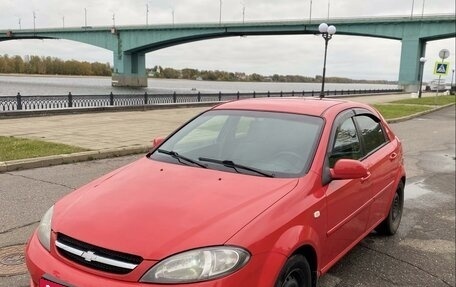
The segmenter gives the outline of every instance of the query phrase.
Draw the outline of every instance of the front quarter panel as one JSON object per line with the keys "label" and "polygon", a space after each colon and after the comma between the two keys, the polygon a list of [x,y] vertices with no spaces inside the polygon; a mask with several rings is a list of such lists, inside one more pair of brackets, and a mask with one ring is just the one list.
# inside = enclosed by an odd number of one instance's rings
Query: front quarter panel
{"label": "front quarter panel", "polygon": [[[274,254],[281,254],[282,260],[266,264],[258,272],[259,279],[264,276],[269,278],[272,272],[277,279],[278,274],[288,258],[303,246],[309,246],[315,251],[317,259],[317,265],[320,261],[320,252],[324,238],[326,217],[324,207],[324,193],[315,192],[314,187],[310,185],[311,182],[315,183],[319,178],[317,174],[308,174],[298,185],[293,191],[256,218],[230,239],[226,244],[244,246],[251,252],[253,257],[259,254],[271,254],[268,256],[277,256]],[[275,279],[270,282],[264,282],[258,286],[272,286],[271,282],[275,282]]]}

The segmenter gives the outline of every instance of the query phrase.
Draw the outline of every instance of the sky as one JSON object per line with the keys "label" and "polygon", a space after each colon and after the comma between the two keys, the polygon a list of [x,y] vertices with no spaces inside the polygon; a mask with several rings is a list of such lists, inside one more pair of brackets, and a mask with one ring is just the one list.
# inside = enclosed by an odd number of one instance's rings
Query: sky
{"label": "sky", "polygon": [[[324,41],[320,35],[304,35],[278,36],[261,36],[235,37],[207,40],[180,45],[152,52],[146,55],[146,65],[149,69],[156,65],[177,68],[193,68],[201,70],[222,70],[234,72],[257,73],[265,75],[279,74],[300,75],[312,77],[322,74],[324,47]],[[220,0],[82,0],[74,1],[52,0],[0,0],[0,30],[19,29],[19,24],[24,29],[33,27],[33,12],[35,12],[36,28],[83,26],[85,19],[84,9],[87,11],[87,26],[107,26],[113,24],[113,14],[116,26],[146,24],[146,4],[149,8],[149,25],[172,23],[174,14],[175,23],[219,22]],[[327,65],[327,76],[336,76],[363,79],[397,80],[399,71],[401,41],[375,38],[337,35],[329,42]],[[339,18],[413,15],[418,17],[423,14],[455,14],[455,0],[312,0],[312,19],[327,19],[329,5],[329,24],[332,18]],[[280,20],[299,20],[309,19],[310,9],[310,0],[222,0],[222,22],[242,21],[244,12],[245,21]],[[35,55],[94,62],[112,63],[112,52],[101,48],[66,40],[17,40],[0,42],[0,54],[17,55]],[[455,68],[455,38],[428,42],[425,56],[428,60],[425,65],[424,80],[429,81],[435,78],[433,74],[433,66],[438,57],[438,52],[444,48],[450,50],[450,69]],[[451,81],[451,72],[446,78],[447,83]]]}

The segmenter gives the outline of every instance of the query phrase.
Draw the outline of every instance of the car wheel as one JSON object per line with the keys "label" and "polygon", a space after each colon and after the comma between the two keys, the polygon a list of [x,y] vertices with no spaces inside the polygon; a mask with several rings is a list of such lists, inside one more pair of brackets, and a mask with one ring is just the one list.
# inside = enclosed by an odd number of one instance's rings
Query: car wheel
{"label": "car wheel", "polygon": [[394,235],[399,227],[403,211],[404,197],[404,185],[402,181],[401,181],[398,186],[393,199],[387,218],[376,228],[376,231],[381,234],[388,235]]}
{"label": "car wheel", "polygon": [[290,257],[284,266],[280,273],[277,281],[274,287],[311,287],[311,282],[312,282],[310,266],[308,262],[304,256],[297,254]]}

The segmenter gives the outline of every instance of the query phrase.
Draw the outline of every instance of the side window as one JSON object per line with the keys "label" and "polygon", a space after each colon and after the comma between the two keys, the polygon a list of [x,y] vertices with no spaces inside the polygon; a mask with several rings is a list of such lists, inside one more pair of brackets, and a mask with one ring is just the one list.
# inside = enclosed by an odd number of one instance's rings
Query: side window
{"label": "side window", "polygon": [[337,128],[335,138],[334,145],[331,152],[329,160],[330,167],[333,167],[336,161],[340,159],[359,159],[362,155],[360,143],[356,129],[352,117],[346,120]]}
{"label": "side window", "polygon": [[365,153],[368,154],[380,147],[386,143],[386,139],[384,131],[380,123],[376,121],[370,117],[363,115],[355,117],[364,143],[365,149]]}

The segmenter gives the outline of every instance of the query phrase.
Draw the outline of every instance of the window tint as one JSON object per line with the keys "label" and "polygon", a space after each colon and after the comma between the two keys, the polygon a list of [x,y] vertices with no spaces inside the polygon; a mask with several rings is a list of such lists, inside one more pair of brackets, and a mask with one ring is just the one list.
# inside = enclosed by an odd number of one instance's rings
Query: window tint
{"label": "window tint", "polygon": [[365,153],[368,154],[375,150],[381,146],[386,142],[386,138],[380,122],[377,122],[373,119],[367,116],[357,116],[356,119],[364,142],[365,148]]}
{"label": "window tint", "polygon": [[333,148],[330,157],[330,167],[333,167],[335,163],[338,159],[360,159],[362,154],[361,151],[360,143],[353,120],[349,118],[342,123],[337,129]]}

